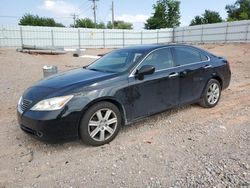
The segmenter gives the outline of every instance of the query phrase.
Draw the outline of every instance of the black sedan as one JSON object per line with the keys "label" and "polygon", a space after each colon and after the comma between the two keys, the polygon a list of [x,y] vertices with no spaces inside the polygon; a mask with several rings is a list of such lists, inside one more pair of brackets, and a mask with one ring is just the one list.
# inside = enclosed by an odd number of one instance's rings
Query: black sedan
{"label": "black sedan", "polygon": [[191,103],[198,103],[202,106],[207,108],[214,107],[220,100],[221,91],[229,86],[231,75],[229,64],[227,60],[195,47],[184,45],[152,45],[148,46],[141,46],[131,47],[115,50],[105,55],[90,65],[85,67],[72,70],[55,75],[39,81],[25,91],[18,103],[17,111],[18,117],[18,121],[22,130],[42,140],[49,141],[58,141],[64,139],[75,139],[80,137],[85,143],[96,146],[105,144],[113,140],[119,131],[121,126],[134,122],[134,121],[168,109]]}

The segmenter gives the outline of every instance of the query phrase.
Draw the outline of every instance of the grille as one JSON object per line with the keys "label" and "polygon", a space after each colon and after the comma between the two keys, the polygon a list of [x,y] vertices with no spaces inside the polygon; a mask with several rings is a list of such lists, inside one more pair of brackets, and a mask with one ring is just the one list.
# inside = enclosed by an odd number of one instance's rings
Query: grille
{"label": "grille", "polygon": [[25,99],[24,98],[21,102],[20,108],[23,112],[28,109],[32,102],[32,101]]}

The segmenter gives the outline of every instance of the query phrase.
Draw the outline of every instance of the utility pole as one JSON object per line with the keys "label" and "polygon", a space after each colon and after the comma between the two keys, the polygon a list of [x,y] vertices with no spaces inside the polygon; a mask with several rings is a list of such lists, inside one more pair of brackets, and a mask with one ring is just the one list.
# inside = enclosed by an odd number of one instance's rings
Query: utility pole
{"label": "utility pole", "polygon": [[93,9],[92,7],[94,15],[94,19],[95,29],[96,27],[96,23],[97,25],[96,20],[96,10],[97,8],[96,1],[100,1],[98,0],[88,0],[93,2]]}
{"label": "utility pole", "polygon": [[79,16],[75,14],[75,13],[73,14],[72,14],[74,22],[74,29],[76,25],[76,18]]}
{"label": "utility pole", "polygon": [[112,1],[112,28],[114,29],[115,28],[114,21],[114,1]]}

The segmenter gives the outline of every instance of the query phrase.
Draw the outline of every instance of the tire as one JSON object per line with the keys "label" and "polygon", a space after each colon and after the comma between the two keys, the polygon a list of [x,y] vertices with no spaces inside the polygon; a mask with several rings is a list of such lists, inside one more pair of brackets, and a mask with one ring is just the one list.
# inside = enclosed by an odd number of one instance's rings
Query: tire
{"label": "tire", "polygon": [[211,108],[217,105],[220,99],[221,93],[221,87],[220,83],[216,80],[215,79],[211,79],[207,84],[204,92],[203,97],[200,102],[199,104],[203,107],[207,108]]}
{"label": "tire", "polygon": [[114,104],[107,102],[99,102],[90,107],[86,112],[83,117],[81,121],[79,130],[80,132],[80,137],[83,142],[89,145],[96,146],[98,146],[106,144],[112,141],[117,135],[121,127],[122,120],[120,111],[119,110]]}

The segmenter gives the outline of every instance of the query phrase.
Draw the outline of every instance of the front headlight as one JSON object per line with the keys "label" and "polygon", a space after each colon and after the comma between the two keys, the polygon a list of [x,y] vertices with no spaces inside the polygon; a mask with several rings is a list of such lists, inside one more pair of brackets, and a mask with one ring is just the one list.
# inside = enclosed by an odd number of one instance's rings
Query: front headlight
{"label": "front headlight", "polygon": [[51,111],[58,110],[64,107],[73,97],[73,95],[69,95],[69,96],[56,97],[48,99],[43,100],[39,102],[30,109],[33,111]]}
{"label": "front headlight", "polygon": [[21,96],[18,102],[18,106],[20,106],[21,105],[22,97],[23,96]]}

